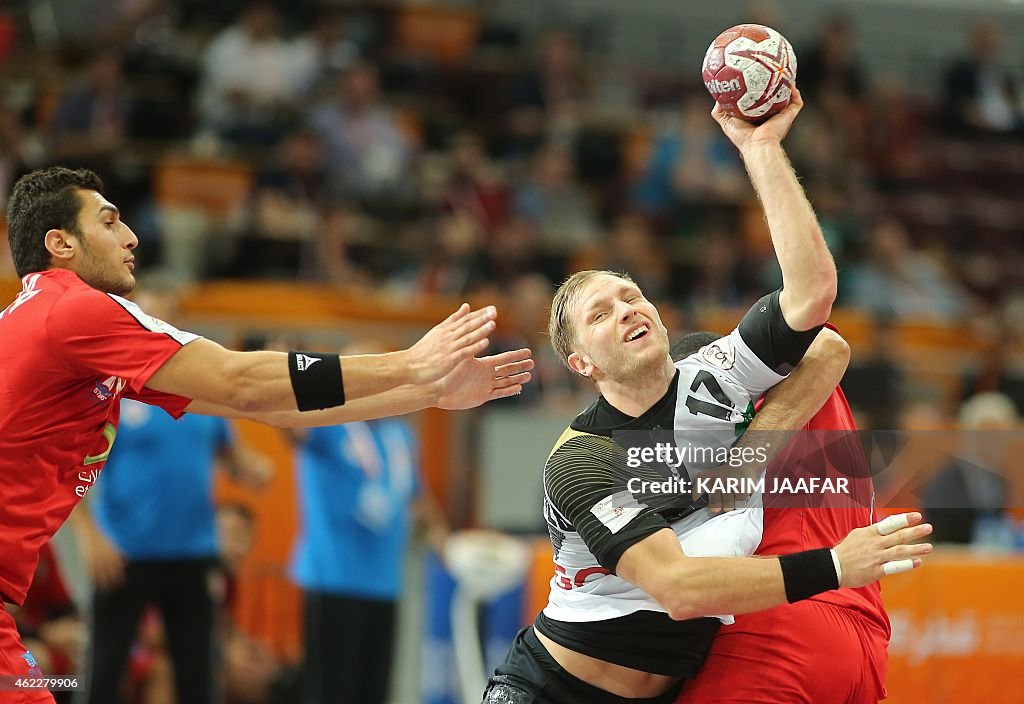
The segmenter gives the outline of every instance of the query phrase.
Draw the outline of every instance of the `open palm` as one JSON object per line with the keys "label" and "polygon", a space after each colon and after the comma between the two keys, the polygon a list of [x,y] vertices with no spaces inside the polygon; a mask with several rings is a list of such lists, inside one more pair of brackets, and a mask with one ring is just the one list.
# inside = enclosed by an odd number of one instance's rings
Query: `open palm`
{"label": "open palm", "polygon": [[448,410],[462,410],[476,407],[490,401],[515,395],[521,392],[523,385],[531,379],[530,371],[534,366],[530,350],[525,348],[484,357],[466,359],[438,382],[438,407]]}

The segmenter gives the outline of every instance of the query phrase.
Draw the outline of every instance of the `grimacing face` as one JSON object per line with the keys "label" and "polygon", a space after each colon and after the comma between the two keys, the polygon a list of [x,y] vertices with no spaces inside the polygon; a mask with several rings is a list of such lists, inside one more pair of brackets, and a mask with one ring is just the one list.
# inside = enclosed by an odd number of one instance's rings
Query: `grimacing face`
{"label": "grimacing face", "polygon": [[135,287],[133,250],[138,244],[138,239],[130,228],[121,221],[118,209],[96,191],[79,190],[78,195],[82,204],[78,217],[78,233],[70,234],[81,244],[72,261],[72,270],[91,286],[105,292],[120,295],[128,294]]}
{"label": "grimacing face", "polygon": [[591,278],[581,289],[574,304],[571,316],[575,328],[576,352],[569,356],[569,363],[576,371],[597,381],[608,379],[620,382],[627,382],[636,375],[655,371],[665,364],[669,354],[668,333],[654,305],[645,298],[636,284],[614,276],[603,274]]}

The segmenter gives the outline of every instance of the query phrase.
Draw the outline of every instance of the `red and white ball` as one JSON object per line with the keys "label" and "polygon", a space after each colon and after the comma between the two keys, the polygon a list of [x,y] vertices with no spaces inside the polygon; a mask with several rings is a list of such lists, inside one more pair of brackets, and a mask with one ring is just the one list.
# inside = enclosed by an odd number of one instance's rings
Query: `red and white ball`
{"label": "red and white ball", "polygon": [[789,42],[777,30],[758,24],[740,24],[724,31],[710,45],[704,59],[702,72],[705,85],[718,104],[729,114],[754,122],[760,122],[783,109],[790,103],[797,70],[797,58]]}

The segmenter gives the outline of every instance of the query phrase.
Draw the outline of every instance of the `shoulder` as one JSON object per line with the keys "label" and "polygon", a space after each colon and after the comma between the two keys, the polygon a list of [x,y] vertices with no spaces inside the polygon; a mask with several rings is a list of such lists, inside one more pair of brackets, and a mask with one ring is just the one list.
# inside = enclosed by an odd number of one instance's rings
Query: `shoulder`
{"label": "shoulder", "polygon": [[549,481],[568,476],[579,478],[581,474],[594,475],[606,475],[616,466],[624,462],[625,452],[608,437],[588,433],[569,428],[561,436],[550,453],[545,466],[545,480]]}
{"label": "shoulder", "polygon": [[78,278],[69,281],[65,289],[57,298],[51,308],[50,317],[52,321],[78,327],[84,324],[95,325],[102,322],[103,317],[107,317],[124,312],[124,308],[118,305],[109,295],[90,286]]}

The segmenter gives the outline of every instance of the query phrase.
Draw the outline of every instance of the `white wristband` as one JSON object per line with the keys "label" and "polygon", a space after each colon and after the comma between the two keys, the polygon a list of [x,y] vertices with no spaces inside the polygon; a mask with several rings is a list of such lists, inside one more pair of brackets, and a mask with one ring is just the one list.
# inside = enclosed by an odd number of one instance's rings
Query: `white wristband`
{"label": "white wristband", "polygon": [[830,551],[833,562],[835,568],[837,579],[837,584],[841,586],[842,580],[842,573],[841,564],[835,549],[833,547]]}

